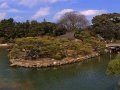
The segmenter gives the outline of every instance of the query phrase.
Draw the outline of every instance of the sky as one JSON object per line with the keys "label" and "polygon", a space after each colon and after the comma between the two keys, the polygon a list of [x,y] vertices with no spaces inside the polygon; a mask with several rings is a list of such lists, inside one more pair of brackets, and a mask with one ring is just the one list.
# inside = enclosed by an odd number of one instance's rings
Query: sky
{"label": "sky", "polygon": [[32,20],[43,21],[44,17],[47,21],[56,22],[60,19],[61,16],[68,12],[76,11],[80,13],[81,14],[85,15],[87,18],[87,19],[91,20],[94,16],[99,15],[105,13],[120,13],[120,0],[0,0],[0,20],[4,19],[13,18],[14,18],[15,21],[19,21],[22,22],[28,20]]}

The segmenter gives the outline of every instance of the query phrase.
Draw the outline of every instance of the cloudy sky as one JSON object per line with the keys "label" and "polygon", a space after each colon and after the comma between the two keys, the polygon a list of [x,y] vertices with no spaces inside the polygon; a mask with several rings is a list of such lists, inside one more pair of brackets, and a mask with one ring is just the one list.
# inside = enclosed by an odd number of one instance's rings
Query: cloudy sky
{"label": "cloudy sky", "polygon": [[45,17],[47,21],[51,21],[56,22],[64,13],[74,11],[78,11],[80,13],[86,15],[89,20],[96,15],[98,15],[104,13],[111,13],[115,12],[116,13],[120,13],[120,0],[0,0],[0,20],[1,20],[5,18],[13,18],[17,21],[35,20],[42,21]]}

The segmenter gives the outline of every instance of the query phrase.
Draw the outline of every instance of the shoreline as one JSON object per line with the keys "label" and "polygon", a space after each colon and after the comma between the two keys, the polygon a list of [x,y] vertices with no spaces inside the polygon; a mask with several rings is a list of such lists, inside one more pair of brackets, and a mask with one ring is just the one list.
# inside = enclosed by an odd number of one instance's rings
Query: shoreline
{"label": "shoreline", "polygon": [[66,65],[72,64],[84,61],[88,59],[93,58],[99,56],[99,54],[98,53],[94,53],[89,55],[83,56],[79,56],[75,58],[69,57],[67,57],[61,60],[57,60],[48,58],[42,58],[38,60],[27,60],[13,59],[10,60],[10,66],[13,67],[15,66],[29,68],[43,68],[54,67]]}
{"label": "shoreline", "polygon": [[12,47],[14,45],[12,44],[0,44],[0,47]]}

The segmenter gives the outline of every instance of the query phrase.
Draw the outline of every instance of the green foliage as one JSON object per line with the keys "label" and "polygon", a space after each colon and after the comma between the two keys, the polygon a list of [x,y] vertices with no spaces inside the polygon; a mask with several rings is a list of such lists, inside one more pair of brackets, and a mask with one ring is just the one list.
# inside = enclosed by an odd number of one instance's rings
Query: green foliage
{"label": "green foliage", "polygon": [[91,44],[91,45],[95,51],[101,53],[101,54],[104,53],[105,47],[106,49],[104,41],[101,41],[100,39],[93,37],[90,38],[86,40],[86,41]]}
{"label": "green foliage", "polygon": [[111,60],[113,61],[109,61],[111,62],[109,63],[107,72],[110,74],[120,74],[120,60]]}
{"label": "green foliage", "polygon": [[117,54],[116,59],[120,59],[120,54]]}
{"label": "green foliage", "polygon": [[89,38],[90,37],[91,37],[90,31],[88,30],[77,30],[75,33],[75,37],[84,41],[84,40]]}
{"label": "green foliage", "polygon": [[25,59],[36,59],[45,57],[54,58],[54,57],[57,58],[57,56],[60,58],[64,57],[64,54],[62,53],[63,49],[63,47],[62,47],[60,42],[56,39],[47,37],[41,38],[28,37],[26,38],[18,39],[17,38],[16,43],[15,45],[10,53],[10,58],[15,58],[15,59],[19,57]]}
{"label": "green foliage", "polygon": [[99,15],[94,17],[92,21],[93,25],[93,29],[95,33],[100,35],[104,38],[108,40],[111,40],[112,38],[117,39],[119,40],[120,38],[120,14],[118,13],[111,13],[113,14],[109,13],[111,14],[105,14]]}
{"label": "green foliage", "polygon": [[[13,18],[1,20],[0,23],[0,38],[4,38],[5,40],[3,41],[8,41],[12,39],[27,37],[37,37],[46,35],[51,36],[59,36],[64,34],[68,31],[66,30],[69,29],[73,31],[77,29],[79,30],[75,33],[75,37],[80,39],[83,40],[91,36],[88,36],[93,33],[89,32],[83,32],[81,29],[84,27],[88,26],[87,23],[86,19],[82,16],[78,17],[80,18],[73,19],[75,18],[73,15],[72,22],[70,18],[67,19],[69,23],[70,20],[72,24],[68,25],[68,23],[64,23],[66,22],[66,20],[60,24],[61,23],[55,24],[57,23],[48,22],[45,20],[42,22],[38,22],[34,20],[30,22],[28,19],[26,22],[15,22]],[[96,35],[97,34],[98,34],[104,38],[107,39],[111,40],[112,39],[116,39],[120,40],[120,14],[118,13],[114,13],[112,14],[106,14],[95,16],[92,21],[93,25],[89,26],[91,30],[93,30]],[[81,22],[79,26],[77,22]],[[69,26],[65,29],[67,25]],[[86,23],[86,25],[85,26],[85,21]]]}
{"label": "green foliage", "polygon": [[16,22],[11,18],[9,19],[5,19],[0,21],[0,38],[5,38],[6,40],[4,41],[9,41],[7,40],[12,39],[26,37],[33,37],[47,35],[52,36],[56,36],[61,35],[65,33],[65,30],[58,28],[58,25],[55,23],[49,22],[43,21],[45,22],[38,22],[34,20],[30,22],[30,21],[27,20],[26,22]]}
{"label": "green foliage", "polygon": [[10,51],[9,56],[12,59],[23,59],[27,60],[45,58],[52,58],[60,60],[61,59],[65,57],[74,57],[78,55],[84,55],[91,54],[93,52],[93,48],[91,47],[92,46],[86,43],[82,44],[80,40],[76,41],[71,41],[67,39],[60,39],[52,37],[46,36],[39,38],[37,37],[29,37],[25,38],[17,39],[14,46],[12,50]]}
{"label": "green foliage", "polygon": [[105,49],[105,44],[103,40],[101,40],[95,36],[92,32],[93,31],[88,30],[84,30],[82,31],[78,31],[75,33],[75,37],[78,39],[82,40],[82,42],[87,43],[93,48],[96,52],[103,53]]}
{"label": "green foliage", "polygon": [[109,74],[116,74],[114,75],[120,74],[120,53],[119,53],[114,60],[110,61],[108,65],[107,72]]}
{"label": "green foliage", "polygon": [[5,19],[0,22],[0,37],[5,37],[6,39],[13,38],[14,38],[14,34],[13,36],[14,32],[13,34],[14,30],[15,23],[14,20],[11,18],[7,20]]}
{"label": "green foliage", "polygon": [[73,56],[80,55],[86,55],[92,53],[93,51],[92,47],[86,43],[82,44],[80,41],[80,40],[76,41],[73,41],[69,42],[66,44],[64,45],[67,45],[68,49],[72,51],[73,53],[74,51]]}
{"label": "green foliage", "polygon": [[120,82],[118,82],[117,87],[118,85],[117,90],[120,90]]}

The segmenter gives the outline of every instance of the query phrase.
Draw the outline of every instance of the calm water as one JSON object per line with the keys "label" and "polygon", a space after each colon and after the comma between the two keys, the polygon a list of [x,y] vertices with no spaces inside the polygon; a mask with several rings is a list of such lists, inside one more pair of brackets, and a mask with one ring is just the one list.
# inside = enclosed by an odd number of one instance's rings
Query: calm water
{"label": "calm water", "polygon": [[108,63],[110,59],[109,55],[104,56],[95,58],[87,61],[83,63],[81,63],[65,66],[57,68],[41,69],[35,69],[17,68],[13,68],[9,67],[9,63],[7,55],[7,51],[3,49],[0,49],[0,90],[116,90],[117,83],[120,79],[120,77],[110,76],[106,75],[105,73],[107,66]]}

